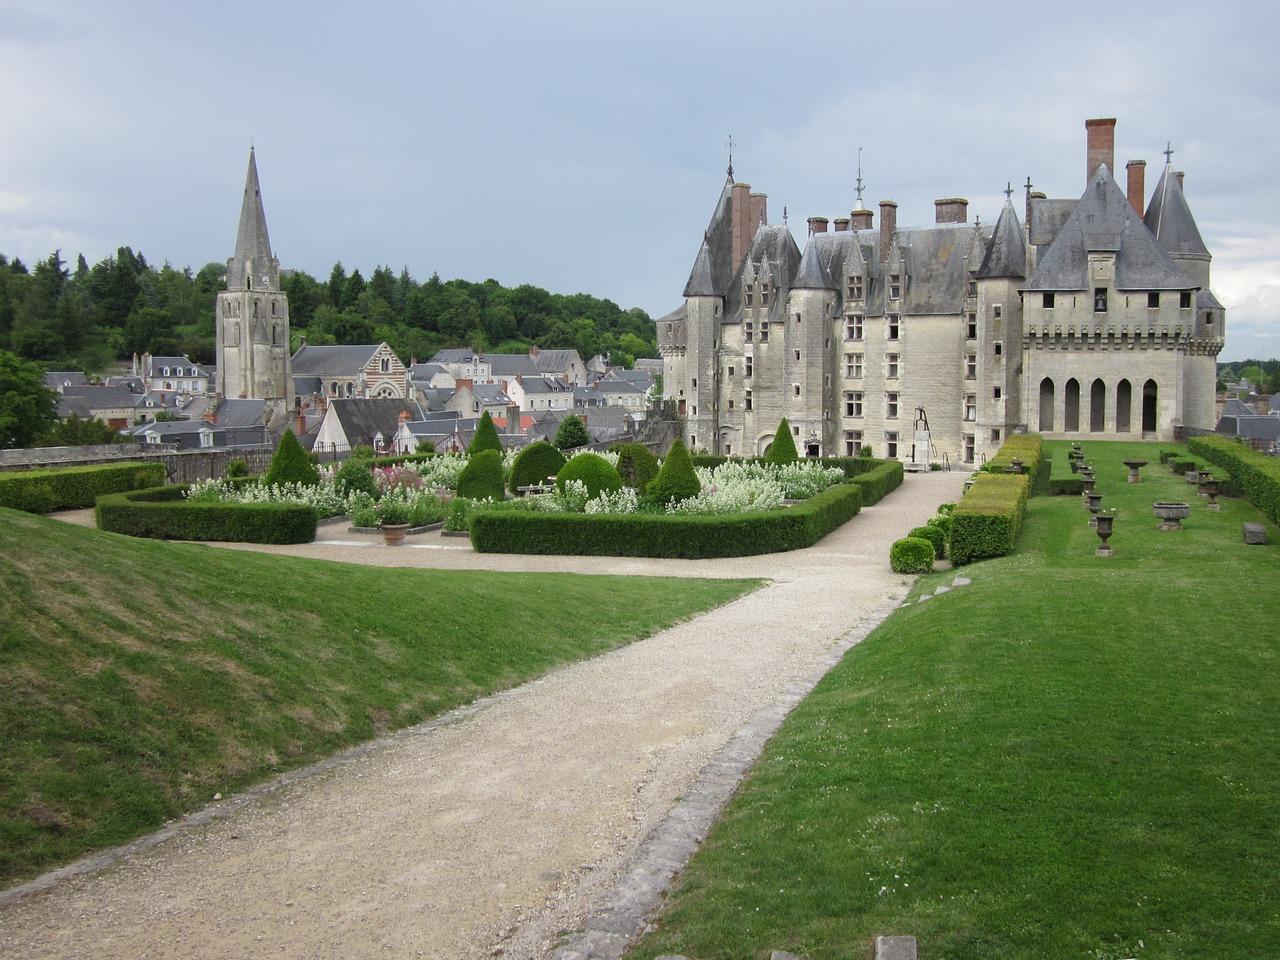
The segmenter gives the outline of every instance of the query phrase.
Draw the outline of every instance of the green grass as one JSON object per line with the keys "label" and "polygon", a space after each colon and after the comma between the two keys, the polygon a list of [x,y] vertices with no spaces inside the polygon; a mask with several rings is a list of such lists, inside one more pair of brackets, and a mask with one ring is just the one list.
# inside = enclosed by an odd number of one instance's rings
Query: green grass
{"label": "green grass", "polygon": [[[1268,547],[1243,546],[1240,523],[1262,517],[1242,500],[1210,513],[1186,483],[1157,462],[1158,445],[1090,442],[1083,447],[1096,468],[1104,505],[1117,508],[1114,560],[1093,557],[1097,540],[1077,497],[1034,497],[1016,554],[958,570],[974,583],[897,612],[834,669],[786,722],[675,888],[656,931],[643,940],[631,958],[678,952],[700,960],[765,957],[780,948],[811,958],[870,958],[872,936],[902,932],[919,937],[921,960],[1181,958],[1243,960],[1280,956],[1280,550],[1274,525]],[[1188,500],[1193,512],[1181,532],[1159,533],[1149,505],[1157,499]],[[1151,459],[1140,485],[1126,485],[1123,455]],[[922,577],[916,596],[954,578],[952,572]]]}
{"label": "green grass", "polygon": [[125,842],[208,800],[389,730],[409,725],[498,689],[518,684],[561,664],[617,647],[749,591],[760,581],[427,571],[368,567],[124,538],[0,508],[0,883],[10,883],[98,848]]}

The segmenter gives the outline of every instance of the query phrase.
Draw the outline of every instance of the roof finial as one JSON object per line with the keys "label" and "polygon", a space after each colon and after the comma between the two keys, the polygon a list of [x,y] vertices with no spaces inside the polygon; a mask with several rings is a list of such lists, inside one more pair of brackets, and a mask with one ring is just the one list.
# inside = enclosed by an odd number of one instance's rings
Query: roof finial
{"label": "roof finial", "polygon": [[1166,164],[1171,166],[1171,158],[1174,151],[1171,145],[1171,141],[1167,141],[1166,150],[1163,152],[1166,157]]}
{"label": "roof finial", "polygon": [[1011,183],[1011,181],[1007,181],[1007,186],[1004,192],[1007,202],[1011,200],[1013,189]]}
{"label": "roof finial", "polygon": [[858,206],[860,210],[863,208],[863,192],[864,186],[863,182],[861,162],[862,146],[858,146],[858,162],[856,186],[856,191]]}
{"label": "roof finial", "polygon": [[733,164],[733,149],[734,143],[732,135],[731,133],[726,144],[728,152],[728,164],[727,173],[730,179],[733,179],[734,175]]}
{"label": "roof finial", "polygon": [[786,206],[784,204],[783,213],[783,222],[784,226],[788,226],[788,211]]}

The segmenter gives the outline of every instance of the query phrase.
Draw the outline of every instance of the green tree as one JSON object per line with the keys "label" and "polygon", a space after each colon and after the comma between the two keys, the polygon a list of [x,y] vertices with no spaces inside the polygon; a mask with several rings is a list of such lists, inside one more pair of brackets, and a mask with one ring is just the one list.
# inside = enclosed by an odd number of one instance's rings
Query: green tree
{"label": "green tree", "polygon": [[52,427],[57,418],[57,394],[44,387],[41,366],[24,360],[9,351],[0,351],[0,448],[19,448],[31,446]]}
{"label": "green tree", "polygon": [[560,423],[555,438],[555,446],[562,451],[583,446],[591,441],[585,425],[579,417],[570,415]]}
{"label": "green tree", "polygon": [[502,451],[501,443],[489,412],[485,410],[480,419],[475,433],[468,449],[469,456],[474,456],[479,453],[490,450]]}
{"label": "green tree", "polygon": [[98,418],[82,418],[73,412],[68,418],[56,422],[40,439],[39,446],[76,446],[120,443],[126,440],[117,430]]}
{"label": "green tree", "polygon": [[505,497],[502,455],[498,450],[485,450],[470,457],[467,464],[460,473],[457,492],[459,497],[474,500],[490,499],[501,502]]}
{"label": "green tree", "polygon": [[784,465],[798,460],[798,454],[792,436],[791,428],[786,418],[782,418],[775,434],[775,438],[764,458],[766,462],[779,465]]}
{"label": "green tree", "polygon": [[319,482],[319,475],[306,452],[301,446],[292,432],[286,430],[282,437],[263,480],[268,485],[283,483],[302,483],[308,485],[313,485]]}
{"label": "green tree", "polygon": [[687,449],[682,441],[677,438],[665,458],[657,475],[645,491],[648,497],[662,504],[688,499],[697,495],[701,489],[701,484],[695,472]]}

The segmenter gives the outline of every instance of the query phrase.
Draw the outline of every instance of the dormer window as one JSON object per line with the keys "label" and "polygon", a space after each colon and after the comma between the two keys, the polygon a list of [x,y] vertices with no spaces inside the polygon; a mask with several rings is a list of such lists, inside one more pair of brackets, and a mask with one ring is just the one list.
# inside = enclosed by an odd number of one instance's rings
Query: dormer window
{"label": "dormer window", "polygon": [[1180,291],[1180,308],[1185,309],[1191,308],[1192,304],[1192,295],[1191,291]]}
{"label": "dormer window", "polygon": [[1107,288],[1095,288],[1094,293],[1094,312],[1099,313],[1103,313],[1107,312]]}
{"label": "dormer window", "polygon": [[889,297],[892,301],[901,299],[901,278],[900,274],[891,274],[889,282]]}
{"label": "dormer window", "polygon": [[1205,321],[1207,325],[1212,325],[1214,321],[1214,316],[1211,311],[1206,313]]}
{"label": "dormer window", "polygon": [[769,290],[768,286],[762,286],[761,291],[761,304],[765,306],[769,305]]}
{"label": "dormer window", "polygon": [[971,276],[967,283],[967,296],[972,297],[977,297],[976,279]]}
{"label": "dormer window", "polygon": [[1147,305],[1148,309],[1158,309],[1160,305],[1160,295],[1159,291],[1149,291],[1147,295]]}
{"label": "dormer window", "polygon": [[863,299],[863,282],[861,276],[849,276],[847,284],[847,298],[853,300],[859,300]]}
{"label": "dormer window", "polygon": [[887,321],[886,339],[890,341],[897,341],[900,337],[900,318],[898,314],[888,314]]}
{"label": "dormer window", "polygon": [[747,289],[745,293],[745,306],[749,307],[753,306],[753,294],[751,290]]}

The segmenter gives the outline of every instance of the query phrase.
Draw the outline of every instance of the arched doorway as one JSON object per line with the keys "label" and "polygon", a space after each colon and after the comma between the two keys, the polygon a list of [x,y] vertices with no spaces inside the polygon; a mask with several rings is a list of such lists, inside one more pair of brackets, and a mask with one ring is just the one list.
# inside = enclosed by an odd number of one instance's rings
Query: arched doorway
{"label": "arched doorway", "polygon": [[1055,385],[1052,379],[1045,377],[1040,384],[1039,428],[1041,432],[1052,432],[1054,428]]}
{"label": "arched doorway", "polygon": [[1147,380],[1143,386],[1142,405],[1142,433],[1155,433],[1158,429],[1158,384],[1153,380]]}
{"label": "arched doorway", "polygon": [[1121,379],[1117,385],[1116,392],[1116,431],[1122,433],[1128,433],[1131,429],[1132,384],[1126,379]]}
{"label": "arched doorway", "polygon": [[1090,400],[1090,432],[1105,432],[1106,385],[1099,377],[1091,383]]}
{"label": "arched doorway", "polygon": [[1064,431],[1069,432],[1078,432],[1080,428],[1079,416],[1080,408],[1080,385],[1078,380],[1070,378],[1065,385],[1064,398],[1065,407],[1064,418]]}

